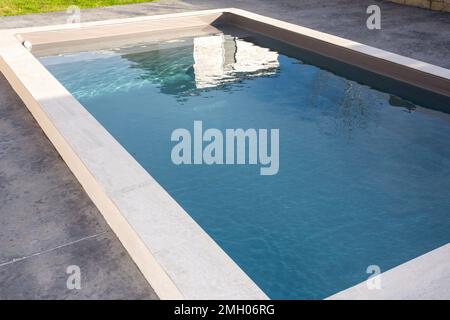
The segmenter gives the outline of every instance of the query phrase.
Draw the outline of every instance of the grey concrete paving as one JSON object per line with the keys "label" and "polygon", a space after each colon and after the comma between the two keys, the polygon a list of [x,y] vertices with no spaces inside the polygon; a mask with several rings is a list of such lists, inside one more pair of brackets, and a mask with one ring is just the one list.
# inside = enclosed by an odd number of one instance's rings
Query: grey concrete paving
{"label": "grey concrete paving", "polygon": [[[95,207],[21,101],[9,85],[4,77],[0,74],[0,299],[85,299],[89,298],[108,299],[156,299],[157,297],[127,253]],[[81,275],[81,290],[68,290],[66,284],[68,276],[65,269],[72,264],[80,267]]]}
{"label": "grey concrete paving", "polygon": [[[67,299],[90,298],[156,298],[155,294],[140,273],[101,216],[20,100],[0,75],[0,299],[27,298],[56,298]],[[219,0],[161,0],[161,2],[82,10],[82,21],[90,21],[221,7],[238,7],[309,27],[441,66],[450,68],[450,14],[436,12],[373,0]],[[67,13],[57,13],[0,18],[0,28],[11,28],[65,23]],[[382,10],[382,31],[370,31],[365,27],[366,9],[369,4],[379,4]],[[80,265],[82,276],[82,289],[78,291],[66,289],[67,276],[65,272],[68,265]]]}
{"label": "grey concrete paving", "polygon": [[[174,0],[160,0],[159,2],[82,10],[81,21],[90,21],[116,18],[168,13],[211,8],[236,7],[253,11],[265,15],[291,22],[373,46],[444,67],[450,68],[450,13],[439,12],[377,0],[186,0],[182,1]],[[64,12],[33,15],[0,18],[0,28],[8,28],[65,23],[68,15]],[[372,4],[378,4],[381,8],[382,21],[381,30],[368,30],[366,26],[366,8]]]}

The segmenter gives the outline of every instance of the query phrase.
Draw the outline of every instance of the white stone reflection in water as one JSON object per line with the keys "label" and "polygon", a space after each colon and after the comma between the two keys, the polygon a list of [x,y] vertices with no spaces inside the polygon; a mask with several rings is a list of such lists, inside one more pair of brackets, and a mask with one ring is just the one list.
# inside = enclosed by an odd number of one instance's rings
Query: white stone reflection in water
{"label": "white stone reflection in water", "polygon": [[193,52],[194,58],[194,69],[196,86],[198,89],[212,87],[228,82],[232,82],[238,80],[244,72],[246,76],[251,77],[274,74],[279,66],[278,57],[278,53],[238,38],[221,34],[210,36],[194,38],[194,48]]}

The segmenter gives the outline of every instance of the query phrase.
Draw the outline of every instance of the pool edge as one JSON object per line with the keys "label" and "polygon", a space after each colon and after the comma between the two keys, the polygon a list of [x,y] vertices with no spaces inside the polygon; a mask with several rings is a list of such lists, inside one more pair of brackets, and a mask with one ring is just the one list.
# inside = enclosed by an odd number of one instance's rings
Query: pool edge
{"label": "pool edge", "polygon": [[[0,70],[32,114],[44,132],[118,237],[146,279],[161,299],[269,299],[259,288],[240,268],[130,155],[22,45],[16,37],[14,32],[6,31],[0,39]],[[158,235],[152,238],[136,230],[156,224],[159,220],[162,224],[156,227]],[[126,175],[127,183],[123,183],[118,176],[117,168],[126,168]],[[98,158],[104,158],[104,163],[98,163]],[[109,167],[109,174],[103,167]],[[110,164],[116,162],[116,167]]]}
{"label": "pool edge", "polygon": [[[369,280],[367,280],[347,289],[341,291],[327,298],[326,300],[378,300],[419,299],[450,299],[450,287],[444,285],[450,280],[450,243],[442,246],[384,272]],[[379,282],[379,289],[371,285],[376,278]]]}
{"label": "pool edge", "polygon": [[[209,290],[198,292],[188,292],[195,284],[179,283],[176,274],[185,270],[174,270],[173,262],[167,265],[169,258],[160,250],[150,250],[146,239],[135,229],[140,226],[130,224],[123,212],[124,194],[134,193],[135,199],[146,199],[138,193],[158,189],[150,175],[145,172],[150,180],[140,182],[134,186],[126,185],[111,191],[106,188],[90,168],[92,159],[78,154],[73,147],[76,138],[67,136],[58,129],[48,112],[56,107],[54,102],[42,98],[42,79],[49,81],[60,95],[56,95],[69,110],[64,114],[58,114],[57,117],[63,117],[68,122],[74,121],[70,112],[83,107],[51,76],[19,42],[15,35],[39,32],[74,29],[69,25],[14,29],[0,31],[0,69],[18,94],[69,167],[112,228],[159,297],[163,299],[267,299],[267,297],[257,286],[198,225],[202,239],[211,252],[213,257],[219,257],[227,266],[215,275],[233,275],[237,280],[226,294],[217,294],[215,282],[203,286]],[[321,41],[326,41],[363,54],[398,64],[450,82],[450,70],[359,44],[355,42],[277,20],[258,15],[239,9],[228,8],[184,13],[102,21],[82,24],[82,27],[106,26],[115,24],[191,17],[210,14],[229,13],[266,23],[295,32],[302,32]],[[127,163],[142,175],[142,168],[122,147]],[[78,120],[88,121],[96,130],[107,131],[95,120],[84,115]],[[30,63],[29,73],[34,69],[39,77],[32,79],[19,65],[24,62]],[[204,247],[193,248],[194,255],[203,253]],[[109,143],[115,145],[119,143],[107,133]],[[202,269],[190,268],[190,272],[197,273]],[[48,92],[48,97],[54,96],[56,92]],[[178,212],[181,208],[176,206],[172,209]],[[160,186],[162,192],[161,196],[168,197]],[[186,245],[184,240],[178,245]],[[143,208],[134,208],[139,211]],[[92,136],[97,136],[91,131]],[[98,150],[108,151],[100,148]],[[195,266],[196,262],[191,261]]]}

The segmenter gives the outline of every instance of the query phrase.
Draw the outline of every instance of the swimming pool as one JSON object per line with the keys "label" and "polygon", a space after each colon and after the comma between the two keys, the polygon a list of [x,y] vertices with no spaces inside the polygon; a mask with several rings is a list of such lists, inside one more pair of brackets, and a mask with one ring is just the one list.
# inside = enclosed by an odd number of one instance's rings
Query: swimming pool
{"label": "swimming pool", "polygon": [[[127,46],[41,57],[40,61],[173,197],[271,298],[308,299],[323,298],[367,279],[366,267],[376,264],[384,271],[449,242],[450,238],[450,199],[448,195],[450,184],[450,119],[447,114],[425,108],[398,96],[352,80],[333,68],[325,69],[314,66],[308,53],[282,46],[263,37],[239,29],[225,29],[221,32]],[[171,160],[171,133],[178,128],[192,129],[195,120],[201,120],[204,126],[224,131],[228,128],[277,128],[280,133],[279,172],[273,175],[261,176],[258,168],[252,165],[231,166],[223,165],[175,165]],[[364,78],[364,73],[353,74],[354,78]],[[434,109],[443,109],[440,100]],[[428,99],[427,106],[433,108],[433,101]]]}

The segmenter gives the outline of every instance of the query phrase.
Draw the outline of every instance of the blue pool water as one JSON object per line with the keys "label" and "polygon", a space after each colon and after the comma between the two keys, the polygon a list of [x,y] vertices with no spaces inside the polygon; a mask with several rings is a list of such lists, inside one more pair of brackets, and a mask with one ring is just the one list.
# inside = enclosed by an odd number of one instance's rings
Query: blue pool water
{"label": "blue pool water", "polygon": [[[43,64],[181,205],[271,298],[298,299],[321,299],[367,279],[366,268],[376,264],[384,271],[450,242],[450,120],[446,114],[422,108],[393,95],[381,92],[296,59],[231,37],[216,36],[208,39],[186,39],[130,48],[85,52],[40,58]],[[187,127],[192,133],[194,120],[202,120],[204,128],[278,128],[280,135],[280,167],[277,175],[261,176],[256,165],[174,165],[171,160],[171,134],[174,129]]]}

